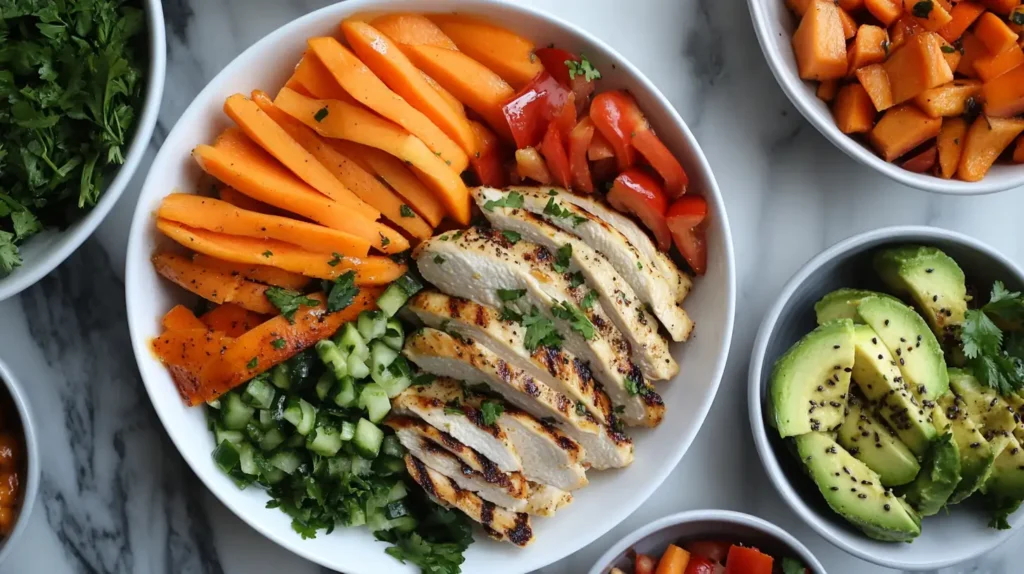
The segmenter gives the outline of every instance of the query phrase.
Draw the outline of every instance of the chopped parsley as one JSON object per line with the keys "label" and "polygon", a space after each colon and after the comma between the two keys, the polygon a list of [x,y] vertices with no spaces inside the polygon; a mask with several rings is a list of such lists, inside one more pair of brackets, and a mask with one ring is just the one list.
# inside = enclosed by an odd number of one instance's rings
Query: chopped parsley
{"label": "chopped parsley", "polygon": [[355,272],[350,270],[345,273],[336,279],[333,284],[328,295],[327,306],[327,310],[332,313],[342,310],[348,307],[359,292],[359,288],[355,284]]}
{"label": "chopped parsley", "polygon": [[294,315],[300,306],[314,307],[320,304],[318,300],[304,295],[298,292],[278,287],[270,287],[265,290],[265,295],[269,302],[277,308],[281,313],[290,323],[294,323]]}
{"label": "chopped parsley", "polygon": [[543,213],[550,216],[570,220],[574,228],[587,220],[582,216],[574,214],[571,210],[562,206],[551,197],[548,201],[544,208]]}
{"label": "chopped parsley", "polygon": [[444,410],[445,414],[454,414],[463,415],[465,414],[461,407],[461,403],[456,399],[453,399],[445,403]]}
{"label": "chopped parsley", "polygon": [[319,123],[323,121],[329,114],[329,109],[325,106],[317,111],[314,116],[315,121]]}
{"label": "chopped parsley", "polygon": [[587,408],[585,404],[581,401],[577,401],[575,404],[575,411],[578,416],[585,416],[587,413]]}
{"label": "chopped parsley", "polygon": [[574,289],[577,288],[585,283],[585,280],[582,272],[578,271],[570,274],[569,279],[570,287]]}
{"label": "chopped parsley", "polygon": [[597,293],[594,291],[589,291],[584,297],[580,303],[580,307],[585,310],[590,310],[597,298]]}
{"label": "chopped parsley", "polygon": [[484,400],[481,404],[481,408],[482,418],[485,425],[490,426],[496,423],[499,418],[504,411],[504,406],[502,402],[495,400]]}
{"label": "chopped parsley", "polygon": [[380,243],[381,247],[385,247],[391,243],[391,239],[384,234],[380,232],[379,231]]}
{"label": "chopped parsley", "polygon": [[556,348],[561,346],[562,342],[562,337],[557,331],[552,321],[540,313],[538,309],[534,306],[528,314],[523,315],[521,323],[527,329],[524,338],[524,345],[528,350],[532,351],[541,346],[552,347]]}
{"label": "chopped parsley", "polygon": [[601,74],[582,53],[579,62],[571,60],[564,60],[569,72],[570,79],[575,79],[576,75],[583,76],[587,82],[602,78]]}
{"label": "chopped parsley", "polygon": [[549,189],[548,193],[546,193],[550,196],[557,196],[559,192],[554,189]]}
{"label": "chopped parsley", "polygon": [[796,559],[791,557],[784,557],[782,560],[782,574],[805,574],[806,568],[803,563]]}
{"label": "chopped parsley", "polygon": [[271,346],[275,349],[281,350],[286,346],[287,342],[284,338],[276,338],[271,342]]}
{"label": "chopped parsley", "polygon": [[1024,388],[1024,337],[1016,332],[1005,338],[1000,325],[1016,328],[1024,326],[1024,299],[1019,292],[1009,292],[1002,283],[997,281],[993,285],[988,303],[980,308],[967,311],[961,333],[962,349],[968,365],[980,381],[1004,395],[1012,394]]}
{"label": "chopped parsley", "polygon": [[559,273],[566,273],[571,263],[572,251],[572,245],[568,243],[559,248],[556,253],[552,265],[555,271]]}
{"label": "chopped parsley", "polygon": [[638,380],[635,374],[631,372],[624,379],[624,384],[627,391],[629,395],[634,396],[639,394],[642,381]]}
{"label": "chopped parsley", "polygon": [[942,45],[940,49],[944,53],[954,53],[957,51],[956,48],[951,45]]}
{"label": "chopped parsley", "polygon": [[268,258],[272,257],[273,256],[273,252],[272,251],[268,249],[269,250],[265,250],[262,254],[263,257]]}
{"label": "chopped parsley", "polygon": [[250,370],[256,369],[258,365],[258,357],[253,357],[246,365],[247,369]]}
{"label": "chopped parsley", "polygon": [[444,263],[445,262],[445,258],[443,256],[439,255],[435,255],[433,259],[434,263],[440,265]]}
{"label": "chopped parsley", "polygon": [[593,324],[579,308],[567,301],[563,301],[559,304],[553,306],[551,310],[553,315],[558,318],[568,321],[572,329],[588,340],[592,340],[596,334],[596,330]]}
{"label": "chopped parsley", "polygon": [[339,265],[343,258],[338,252],[332,252],[332,259],[328,261],[328,265],[333,267]]}
{"label": "chopped parsley", "polygon": [[499,299],[504,302],[514,301],[522,297],[526,294],[526,289],[498,289],[497,292]]}
{"label": "chopped parsley", "polygon": [[415,375],[412,379],[412,385],[418,387],[428,386],[434,382],[435,378],[433,374],[422,372]]}
{"label": "chopped parsley", "polygon": [[488,200],[483,206],[483,210],[492,211],[496,208],[521,208],[524,203],[524,199],[523,195],[517,192],[510,192],[499,200]]}
{"label": "chopped parsley", "polygon": [[415,217],[415,214],[411,208],[407,204],[402,204],[400,208],[400,216],[404,218],[411,218]]}
{"label": "chopped parsley", "polygon": [[915,17],[923,19],[928,19],[934,7],[932,0],[922,0],[915,3],[912,9],[912,12]]}
{"label": "chopped parsley", "polygon": [[513,245],[517,243],[521,240],[521,235],[519,232],[507,230],[504,230],[500,233],[509,241],[513,244]]}
{"label": "chopped parsley", "polygon": [[522,323],[523,319],[523,315],[517,311],[507,306],[503,306],[500,311],[499,319],[502,321],[518,323]]}

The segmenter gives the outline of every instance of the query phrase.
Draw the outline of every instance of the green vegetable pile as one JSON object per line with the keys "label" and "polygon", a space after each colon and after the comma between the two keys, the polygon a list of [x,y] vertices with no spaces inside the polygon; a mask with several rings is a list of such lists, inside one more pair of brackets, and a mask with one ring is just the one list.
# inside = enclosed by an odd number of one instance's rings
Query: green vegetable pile
{"label": "green vegetable pile", "polygon": [[[1021,293],[1008,291],[1001,282],[996,281],[993,285],[988,302],[979,308],[967,310],[961,334],[962,348],[968,365],[981,382],[998,391],[1002,395],[1010,395],[1024,390],[1024,332],[1024,298]],[[1003,331],[1010,331],[1005,336]]]}
{"label": "green vegetable pile", "polygon": [[0,133],[4,134],[0,142],[0,275],[7,274],[23,263],[17,246],[46,227],[63,227],[76,219],[83,209],[94,206],[102,193],[104,182],[115,166],[124,163],[124,147],[134,124],[143,84],[142,59],[146,52],[140,40],[144,25],[143,11],[120,0],[0,0]]}

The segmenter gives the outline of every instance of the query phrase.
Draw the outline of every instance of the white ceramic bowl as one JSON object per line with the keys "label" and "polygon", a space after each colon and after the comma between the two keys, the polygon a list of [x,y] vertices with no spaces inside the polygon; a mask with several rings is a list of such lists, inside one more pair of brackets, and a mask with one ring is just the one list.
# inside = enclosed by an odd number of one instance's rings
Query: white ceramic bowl
{"label": "white ceramic bowl", "polygon": [[632,552],[654,556],[660,556],[668,545],[681,541],[706,539],[719,540],[755,547],[780,561],[784,556],[798,559],[814,574],[825,574],[825,569],[806,547],[794,537],[779,527],[760,518],[738,512],[722,510],[695,510],[665,517],[649,524],[621,540],[609,549],[590,570],[589,574],[607,574],[613,566],[632,573]]}
{"label": "white ceramic bowl", "polygon": [[984,554],[1008,538],[1012,532],[1024,525],[1024,512],[1016,512],[1010,519],[1013,530],[998,531],[987,527],[988,516],[972,499],[923,520],[921,536],[909,544],[877,542],[866,537],[831,510],[814,484],[768,422],[764,409],[772,365],[790,346],[816,326],[813,306],[824,294],[841,287],[885,290],[871,265],[872,254],[882,247],[910,244],[922,244],[938,247],[954,258],[965,272],[969,283],[986,292],[994,280],[1001,280],[1012,291],[1024,290],[1024,272],[994,249],[968,236],[938,228],[909,226],[884,228],[855,236],[838,243],[812,259],[788,282],[764,319],[756,338],[750,365],[748,394],[750,422],[757,450],[771,480],[789,506],[816,531],[836,546],[860,558],[889,567],[907,570],[930,570],[946,567]]}
{"label": "white ceramic bowl", "polygon": [[25,466],[26,474],[21,477],[22,501],[14,528],[9,536],[0,543],[0,566],[16,546],[28,523],[37,497],[40,479],[40,464],[37,439],[30,407],[20,383],[14,379],[10,369],[0,361],[0,379],[5,392],[9,394],[17,412],[23,435],[25,450],[23,454],[27,462]]}
{"label": "white ceramic bowl", "polygon": [[947,180],[930,175],[910,172],[895,164],[884,161],[870,147],[843,133],[837,127],[828,105],[816,96],[816,84],[800,79],[791,41],[792,35],[799,23],[798,19],[787,7],[784,0],[748,0],[754,27],[763,52],[774,75],[790,100],[818,131],[849,156],[902,184],[931,192],[959,195],[987,194],[1024,186],[1024,166],[999,164],[994,166],[986,177],[978,182]]}
{"label": "white ceramic bowl", "polygon": [[59,265],[77,249],[95,230],[111,210],[130,181],[143,156],[148,145],[156,123],[162,97],[166,68],[166,42],[161,0],[143,0],[147,37],[146,44],[149,55],[145,91],[125,160],[103,192],[98,203],[65,230],[47,230],[29,239],[20,249],[23,264],[8,275],[0,277],[0,301],[16,295],[42,278]]}
{"label": "white ceramic bowl", "polygon": [[497,543],[480,536],[468,552],[465,572],[526,572],[558,560],[598,538],[637,508],[670,473],[693,441],[714,398],[725,363],[733,326],[735,281],[732,246],[724,206],[711,171],[694,138],[670,104],[639,71],[598,39],[554,17],[511,3],[477,0],[350,0],[320,10],[285,25],[243,52],[200,93],[172,130],[156,158],[141,194],[130,235],[126,267],[126,296],[133,347],[149,395],[169,435],[193,470],[222,502],[260,532],[299,555],[330,568],[354,574],[402,570],[365,529],[342,529],[304,541],[290,528],[290,519],[279,511],[265,509],[266,493],[254,488],[241,491],[212,463],[210,454],[215,445],[201,409],[184,406],[165,368],[151,355],[147,341],[160,333],[159,317],[174,304],[192,300],[181,290],[156,275],[148,258],[165,240],[156,232],[151,215],[163,197],[175,190],[195,191],[200,172],[189,153],[196,144],[210,141],[229,124],[221,109],[224,99],[235,92],[248,93],[256,87],[276,93],[305,49],[307,37],[336,33],[338,22],[353,13],[371,11],[459,12],[477,14],[528,36],[541,46],[552,42],[571,50],[582,51],[603,71],[602,89],[629,88],[669,148],[680,158],[692,181],[691,187],[707,196],[710,208],[708,276],[699,279],[685,305],[699,326],[694,340],[674,350],[684,374],[660,388],[670,413],[658,430],[635,432],[636,460],[630,468],[618,472],[592,472],[590,486],[578,492],[574,503],[553,518],[535,520],[536,540],[527,550]]}

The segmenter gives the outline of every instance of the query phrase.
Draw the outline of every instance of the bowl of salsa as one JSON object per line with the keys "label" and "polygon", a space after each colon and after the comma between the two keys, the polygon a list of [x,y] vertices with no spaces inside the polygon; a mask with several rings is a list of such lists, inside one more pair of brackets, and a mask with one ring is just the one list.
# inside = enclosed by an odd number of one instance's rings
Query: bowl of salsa
{"label": "bowl of salsa", "polygon": [[25,392],[7,365],[0,361],[0,433],[0,565],[17,544],[17,539],[26,528],[38,487],[40,470],[35,433]]}

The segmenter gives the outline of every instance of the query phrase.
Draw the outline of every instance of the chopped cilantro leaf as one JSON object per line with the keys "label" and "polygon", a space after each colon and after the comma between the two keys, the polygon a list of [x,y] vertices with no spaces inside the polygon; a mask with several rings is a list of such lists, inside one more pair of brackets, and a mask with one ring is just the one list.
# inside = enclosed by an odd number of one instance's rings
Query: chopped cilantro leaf
{"label": "chopped cilantro leaf", "polygon": [[335,252],[332,255],[332,259],[328,261],[328,265],[332,267],[336,266],[342,261],[342,257],[339,253]]}
{"label": "chopped cilantro leaf", "polygon": [[411,208],[407,204],[402,204],[400,208],[400,216],[404,218],[411,218],[415,217],[415,214]]}
{"label": "chopped cilantro leaf", "polygon": [[522,297],[526,294],[526,289],[498,289],[497,292],[499,299],[504,302],[514,301]]}
{"label": "chopped cilantro leaf", "polygon": [[590,310],[597,298],[597,293],[594,291],[589,291],[584,297],[580,303],[580,307],[585,310]]}
{"label": "chopped cilantro leaf", "polygon": [[294,315],[301,305],[310,307],[320,305],[318,300],[304,295],[298,292],[278,287],[270,287],[265,290],[265,295],[271,304],[275,306],[290,323],[294,323]]}
{"label": "chopped cilantro leaf", "polygon": [[521,238],[521,234],[518,232],[509,230],[505,230],[501,232],[505,238],[513,244],[516,244]]}
{"label": "chopped cilantro leaf", "polygon": [[517,192],[510,192],[499,200],[490,200],[484,203],[483,208],[488,211],[492,211],[496,208],[510,208],[514,209],[523,207],[524,199],[523,195]]}
{"label": "chopped cilantro leaf", "polygon": [[553,306],[551,310],[553,315],[558,318],[568,321],[572,329],[588,340],[592,340],[596,333],[595,327],[582,311],[571,303],[567,301],[563,301],[559,304]]}
{"label": "chopped cilantro leaf", "polygon": [[284,348],[287,343],[285,339],[281,338],[277,338],[272,341],[271,344],[272,347],[279,350]]}
{"label": "chopped cilantro leaf", "polygon": [[258,357],[253,357],[246,365],[247,369],[250,370],[257,368],[258,364]]}
{"label": "chopped cilantro leaf", "polygon": [[554,347],[560,347],[562,342],[562,337],[557,331],[552,321],[540,313],[536,307],[532,307],[530,312],[522,317],[522,325],[527,328],[524,338],[524,345],[528,350],[533,351],[539,346]]}
{"label": "chopped cilantro leaf", "polygon": [[273,256],[273,252],[272,251],[268,249],[269,250],[265,250],[262,254],[263,257],[268,258],[272,257]]}
{"label": "chopped cilantro leaf", "polygon": [[912,12],[915,17],[923,19],[928,19],[930,14],[934,8],[932,0],[922,0],[915,3],[912,9]]}
{"label": "chopped cilantro leaf", "polygon": [[564,60],[569,72],[570,79],[574,79],[578,75],[582,76],[588,81],[592,81],[601,78],[601,74],[582,53],[579,62],[571,60]]}
{"label": "chopped cilantro leaf", "polygon": [[500,320],[509,322],[518,323],[522,323],[523,319],[523,315],[515,310],[507,306],[503,306],[500,311]]}
{"label": "chopped cilantro leaf", "polygon": [[582,272],[578,271],[573,273],[569,277],[570,287],[574,289],[584,284],[585,282]]}
{"label": "chopped cilantro leaf", "polygon": [[426,386],[432,384],[436,378],[433,374],[422,372],[413,377],[412,381],[412,385],[419,387]]}
{"label": "chopped cilantro leaf", "polygon": [[569,209],[564,207],[555,201],[553,197],[548,200],[543,211],[543,214],[558,218],[567,219],[571,222],[573,227],[575,227],[587,220],[585,217],[575,214]]}
{"label": "chopped cilantro leaf", "polygon": [[359,292],[359,288],[355,284],[355,272],[350,270],[345,273],[336,279],[333,284],[328,295],[327,306],[328,312],[333,313],[344,309],[348,307]]}
{"label": "chopped cilantro leaf", "polygon": [[500,401],[492,400],[484,400],[481,404],[481,411],[484,424],[489,426],[495,424],[504,411],[504,405]]}
{"label": "chopped cilantro leaf", "polygon": [[379,232],[380,240],[381,247],[384,247],[390,244],[391,241],[390,238],[385,235],[384,234]]}
{"label": "chopped cilantro leaf", "polygon": [[587,408],[585,404],[581,401],[577,401],[575,404],[575,411],[578,416],[585,416],[587,413]]}
{"label": "chopped cilantro leaf", "polygon": [[461,404],[457,399],[452,399],[445,404],[444,409],[445,414],[451,414],[464,415]]}
{"label": "chopped cilantro leaf", "polygon": [[445,258],[443,256],[439,255],[435,255],[433,259],[434,263],[440,265],[444,263],[445,262]]}
{"label": "chopped cilantro leaf", "polygon": [[572,246],[570,242],[561,246],[557,251],[552,265],[555,271],[559,273],[566,273],[571,263],[572,251]]}

